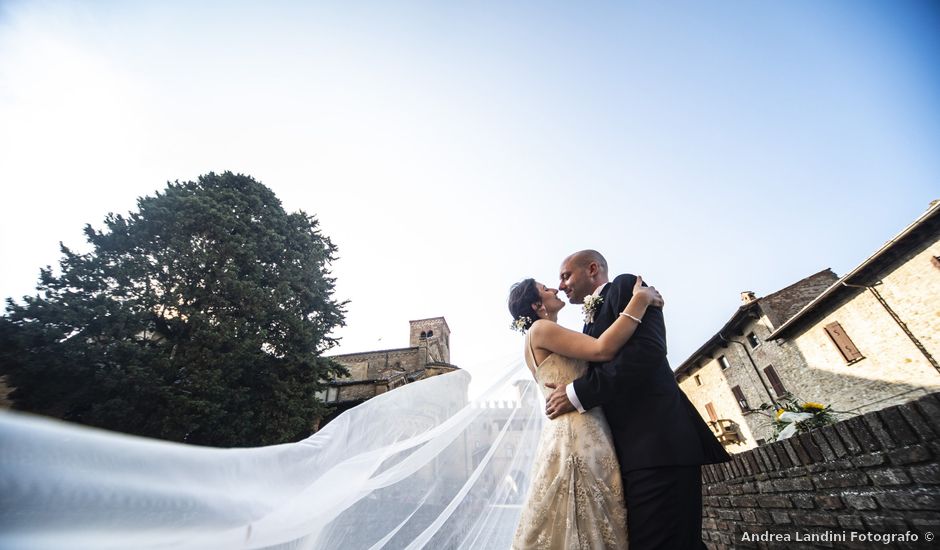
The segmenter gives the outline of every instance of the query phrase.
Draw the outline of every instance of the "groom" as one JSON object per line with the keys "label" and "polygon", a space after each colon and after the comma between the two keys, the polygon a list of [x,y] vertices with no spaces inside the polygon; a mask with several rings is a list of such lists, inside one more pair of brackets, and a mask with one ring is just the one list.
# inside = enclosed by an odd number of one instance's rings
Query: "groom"
{"label": "groom", "polygon": [[[628,513],[628,532],[631,550],[664,549],[705,549],[701,539],[702,527],[701,465],[727,461],[729,457],[677,384],[667,360],[664,319],[661,308],[649,307],[632,337],[609,363],[591,363],[586,374],[567,386],[546,385],[555,389],[547,400],[546,411],[550,418],[576,410],[581,412],[601,405],[611,429],[621,470]],[[597,338],[612,324],[631,298],[636,276],[624,274],[609,282],[606,261],[598,251],[584,250],[573,254],[564,260],[561,267],[559,289],[565,292],[571,304],[583,304],[587,296],[601,297],[591,312],[586,312],[585,333]]]}

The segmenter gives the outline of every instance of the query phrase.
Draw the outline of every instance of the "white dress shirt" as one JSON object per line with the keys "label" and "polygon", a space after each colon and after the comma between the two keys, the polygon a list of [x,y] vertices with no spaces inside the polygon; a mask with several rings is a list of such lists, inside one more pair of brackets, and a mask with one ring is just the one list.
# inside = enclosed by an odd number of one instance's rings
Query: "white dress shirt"
{"label": "white dress shirt", "polygon": [[[569,400],[576,409],[581,413],[587,412],[581,404],[575,391],[573,383],[569,383],[566,387],[566,393]],[[597,297],[609,283],[604,283],[595,289],[592,295]]]}

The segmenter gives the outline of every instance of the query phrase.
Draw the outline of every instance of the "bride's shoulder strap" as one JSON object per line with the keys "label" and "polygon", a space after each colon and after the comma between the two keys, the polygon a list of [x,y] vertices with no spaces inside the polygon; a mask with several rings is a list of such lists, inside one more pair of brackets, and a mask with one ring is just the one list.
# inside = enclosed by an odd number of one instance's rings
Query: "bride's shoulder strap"
{"label": "bride's shoulder strap", "polygon": [[537,365],[537,363],[531,341],[531,329],[525,332],[525,358],[528,365],[530,369],[534,370]]}

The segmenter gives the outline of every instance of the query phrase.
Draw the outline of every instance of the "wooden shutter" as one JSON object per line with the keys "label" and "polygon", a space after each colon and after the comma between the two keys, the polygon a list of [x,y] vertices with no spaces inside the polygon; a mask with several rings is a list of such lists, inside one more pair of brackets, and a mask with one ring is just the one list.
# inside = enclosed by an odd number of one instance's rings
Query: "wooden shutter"
{"label": "wooden shutter", "polygon": [[847,362],[852,362],[864,357],[859,351],[838,322],[834,322],[825,326],[824,329],[840,351]]}
{"label": "wooden shutter", "polygon": [[787,393],[780,379],[772,366],[769,366],[764,369],[764,372],[771,385],[772,386],[777,397],[781,397]]}
{"label": "wooden shutter", "polygon": [[740,386],[735,386],[731,389],[742,411],[748,411],[749,407],[746,399]]}
{"label": "wooden shutter", "polygon": [[707,403],[705,406],[707,412],[711,421],[714,422],[718,420],[718,418],[712,403]]}

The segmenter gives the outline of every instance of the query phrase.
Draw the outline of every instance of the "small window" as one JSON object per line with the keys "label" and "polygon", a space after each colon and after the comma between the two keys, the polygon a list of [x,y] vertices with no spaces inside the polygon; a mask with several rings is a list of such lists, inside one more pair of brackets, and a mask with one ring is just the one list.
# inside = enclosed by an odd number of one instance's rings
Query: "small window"
{"label": "small window", "polygon": [[730,363],[727,359],[726,356],[723,355],[718,357],[718,362],[721,368],[721,370],[725,370],[731,367]]}
{"label": "small window", "polygon": [[434,335],[433,330],[429,330],[427,333],[427,338],[430,338]]}
{"label": "small window", "polygon": [[426,339],[427,337],[427,333],[424,331],[423,330],[420,334],[419,338],[422,340]]}
{"label": "small window", "polygon": [[336,402],[338,395],[338,388],[334,386],[327,389],[327,395],[326,402]]}
{"label": "small window", "polygon": [[709,417],[712,422],[717,422],[715,421],[719,420],[713,405],[709,401],[705,406],[707,413]]}
{"label": "small window", "polygon": [[838,322],[834,322],[825,326],[824,329],[842,354],[847,363],[852,363],[864,358],[863,356]]}
{"label": "small window", "polygon": [[746,337],[749,344],[752,349],[759,346],[760,342],[758,338],[754,332],[749,332]]}
{"label": "small window", "polygon": [[772,365],[770,365],[763,370],[777,397],[783,397],[787,392],[775,370]]}
{"label": "small window", "polygon": [[739,406],[742,412],[746,412],[751,411],[743,392],[739,386],[735,386],[731,389]]}
{"label": "small window", "polygon": [[694,379],[696,383],[697,386],[701,386],[702,384],[701,380],[699,375],[694,375]]}

